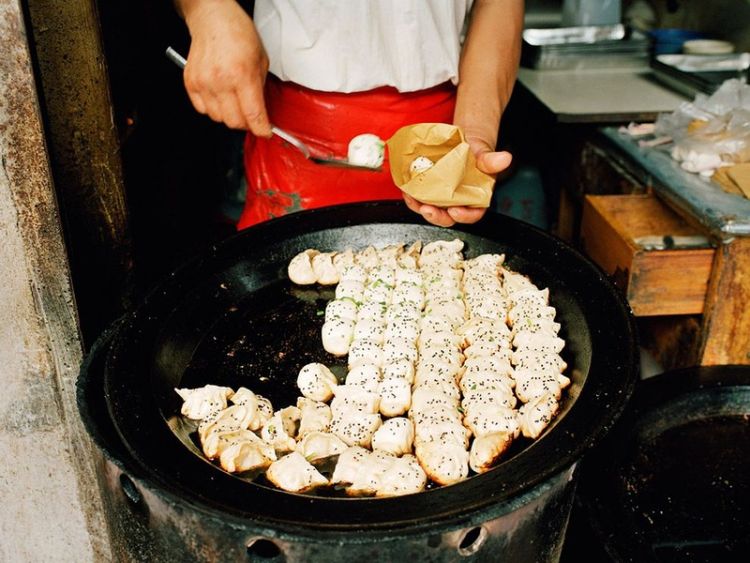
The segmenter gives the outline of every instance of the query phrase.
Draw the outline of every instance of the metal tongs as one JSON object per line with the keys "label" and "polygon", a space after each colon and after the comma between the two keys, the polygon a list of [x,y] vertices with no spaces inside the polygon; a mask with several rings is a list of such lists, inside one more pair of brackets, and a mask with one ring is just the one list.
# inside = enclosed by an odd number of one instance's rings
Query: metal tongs
{"label": "metal tongs", "polygon": [[[381,167],[375,167],[353,164],[346,159],[338,158],[330,156],[322,156],[314,154],[306,144],[290,133],[272,125],[271,130],[273,134],[288,142],[303,154],[306,159],[321,165],[363,170],[372,171],[376,172],[381,171]],[[167,47],[165,55],[180,68],[184,69],[187,63],[186,59],[171,47]]]}

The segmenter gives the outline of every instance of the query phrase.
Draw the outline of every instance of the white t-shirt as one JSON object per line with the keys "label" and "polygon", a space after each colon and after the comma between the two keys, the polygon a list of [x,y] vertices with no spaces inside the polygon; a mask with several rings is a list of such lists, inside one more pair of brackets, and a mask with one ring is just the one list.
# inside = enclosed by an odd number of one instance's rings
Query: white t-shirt
{"label": "white t-shirt", "polygon": [[392,86],[403,92],[422,90],[450,80],[457,84],[462,35],[473,0],[255,0],[254,21],[270,60],[270,72],[283,80],[321,91],[350,92],[364,91],[383,86]]}

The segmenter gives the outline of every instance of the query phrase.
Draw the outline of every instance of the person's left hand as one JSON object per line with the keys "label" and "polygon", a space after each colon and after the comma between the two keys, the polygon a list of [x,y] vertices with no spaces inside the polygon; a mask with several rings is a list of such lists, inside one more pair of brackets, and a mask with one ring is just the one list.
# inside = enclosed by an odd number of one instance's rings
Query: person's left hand
{"label": "person's left hand", "polygon": [[[486,212],[486,208],[474,208],[461,206],[442,208],[422,203],[405,193],[403,197],[406,204],[411,210],[423,216],[428,222],[438,226],[450,227],[457,223],[474,223],[480,220]],[[494,177],[510,166],[512,155],[507,151],[495,152],[487,142],[475,137],[467,137],[467,141],[476,158],[478,170]]]}

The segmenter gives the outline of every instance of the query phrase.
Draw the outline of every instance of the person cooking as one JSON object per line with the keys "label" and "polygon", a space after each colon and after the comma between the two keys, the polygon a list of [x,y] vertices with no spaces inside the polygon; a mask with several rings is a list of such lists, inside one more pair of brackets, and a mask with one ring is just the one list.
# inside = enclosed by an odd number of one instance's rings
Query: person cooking
{"label": "person cooking", "polygon": [[493,176],[510,166],[511,154],[495,151],[500,120],[511,94],[519,62],[524,0],[256,0],[252,19],[235,0],[174,0],[192,37],[184,75],[185,87],[196,110],[234,129],[248,129],[244,153],[248,190],[245,207],[238,224],[239,229],[296,210],[355,201],[404,198],[407,206],[437,226],[477,222],[487,210],[464,207],[441,208],[420,203],[395,187],[386,163],[380,172],[325,167],[305,159],[299,152],[271,133],[271,123],[327,154],[346,155],[349,141],[358,134],[371,133],[388,140],[401,126],[423,122],[450,122],[462,128],[481,171]]}

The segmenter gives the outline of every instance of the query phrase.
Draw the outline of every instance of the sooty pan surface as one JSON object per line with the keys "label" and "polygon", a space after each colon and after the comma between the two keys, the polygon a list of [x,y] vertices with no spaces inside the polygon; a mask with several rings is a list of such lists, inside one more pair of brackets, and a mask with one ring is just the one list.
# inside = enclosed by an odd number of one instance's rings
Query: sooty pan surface
{"label": "sooty pan surface", "polygon": [[[461,517],[519,494],[570,465],[607,430],[626,403],[636,376],[635,345],[632,319],[624,303],[595,266],[564,243],[519,221],[493,214],[474,226],[451,230],[416,223],[420,218],[396,203],[368,203],[333,207],[289,216],[243,232],[182,267],[152,292],[143,305],[125,322],[107,362],[105,389],[111,415],[129,452],[161,481],[213,506],[274,521],[346,529],[368,526],[399,527]],[[327,251],[403,242],[457,238],[464,240],[467,259],[483,253],[505,253],[508,267],[528,275],[539,287],[548,287],[566,345],[563,355],[573,384],[566,392],[562,410],[546,433],[534,443],[519,441],[510,456],[491,471],[458,484],[396,499],[347,499],[285,493],[264,485],[262,478],[252,482],[226,473],[203,458],[190,433],[195,429],[178,415],[181,401],[173,388],[214,384],[248,388],[269,398],[277,409],[297,402],[296,375],[303,364],[316,360],[331,366],[337,376],[345,375],[345,362],[324,352],[319,335],[325,303],[334,296],[332,288],[294,286],[286,277],[287,262],[306,247]]]}

